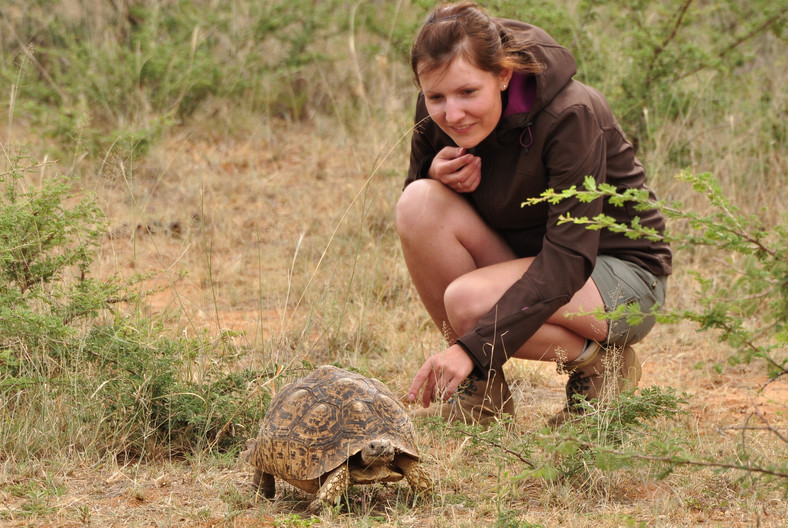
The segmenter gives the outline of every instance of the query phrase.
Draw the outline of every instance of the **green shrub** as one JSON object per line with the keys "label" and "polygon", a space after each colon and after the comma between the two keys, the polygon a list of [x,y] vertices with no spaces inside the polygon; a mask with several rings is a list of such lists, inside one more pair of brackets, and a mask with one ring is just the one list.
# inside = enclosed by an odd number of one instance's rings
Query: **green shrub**
{"label": "green shrub", "polygon": [[10,160],[7,171],[0,174],[0,281],[0,344],[22,340],[31,348],[35,349],[53,342],[69,339],[80,322],[95,316],[120,290],[113,281],[101,283],[90,278],[88,272],[103,230],[103,217],[90,194],[69,208],[63,203],[70,195],[70,184],[62,177],[51,177],[44,180],[40,189],[26,190],[25,174],[43,168],[22,156],[18,156]]}
{"label": "green shrub", "polygon": [[[656,314],[662,323],[691,321],[697,324],[699,330],[715,333],[719,340],[729,345],[731,352],[727,359],[732,364],[761,360],[772,381],[788,374],[788,263],[788,214],[778,218],[745,214],[728,199],[718,182],[708,173],[696,175],[686,170],[677,176],[679,180],[690,184],[694,190],[707,200],[708,212],[701,214],[687,209],[680,203],[651,202],[647,190],[630,189],[619,192],[610,184],[596,184],[593,178],[587,176],[583,190],[575,187],[559,192],[548,190],[541,197],[527,200],[523,206],[544,202],[554,203],[569,198],[587,202],[602,198],[619,207],[631,203],[638,210],[659,208],[669,220],[672,227],[664,236],[640,225],[637,216],[631,224],[622,224],[603,214],[593,218],[562,217],[560,223],[571,222],[593,230],[608,229],[633,238],[643,237],[668,240],[678,252],[707,247],[720,257],[721,269],[715,271],[714,279],[701,272],[693,273],[698,285],[698,308],[681,307]],[[737,469],[778,479],[780,486],[788,487],[788,471],[783,460],[751,462],[746,448],[734,461],[697,461],[697,465]],[[611,313],[599,313],[599,317],[612,319],[625,316],[637,319],[644,316],[636,306],[623,306]],[[666,456],[661,460],[669,465],[692,465],[696,463],[683,456]],[[786,438],[761,415],[765,431],[774,432],[784,443]],[[768,227],[763,223],[766,217],[774,224]]]}
{"label": "green shrub", "polygon": [[123,321],[116,325],[95,326],[83,345],[95,367],[91,376],[82,380],[102,402],[101,409],[91,409],[107,438],[106,449],[134,457],[151,454],[187,455],[210,447],[225,451],[238,446],[257,432],[245,430],[242,424],[257,424],[267,408],[268,394],[257,390],[262,383],[259,373],[246,369],[236,371],[218,356],[213,357],[209,368],[197,368],[203,354],[216,352],[210,343],[195,339],[174,339],[160,337],[164,330],[143,320],[133,327]]}
{"label": "green shrub", "polygon": [[[74,203],[69,182],[60,176],[45,178],[40,188],[29,188],[24,176],[43,167],[19,156],[9,160],[8,170],[0,174],[0,399],[2,451],[6,455],[43,457],[60,445],[120,454],[126,457],[185,454],[208,448],[232,449],[253,433],[240,424],[255,424],[266,410],[268,394],[261,390],[260,373],[233,367],[233,354],[222,355],[221,349],[203,338],[167,338],[164,329],[150,320],[121,311],[119,304],[132,305],[139,299],[129,293],[129,286],[116,279],[100,280],[90,277],[90,266],[104,228],[103,218],[90,196]],[[211,361],[201,360],[210,353]]]}
{"label": "green shrub", "polygon": [[[768,228],[760,216],[745,214],[727,198],[718,182],[708,173],[698,175],[685,171],[678,175],[679,180],[687,182],[708,201],[710,213],[698,214],[686,209],[681,203],[650,202],[647,190],[628,189],[619,193],[611,184],[598,184],[590,177],[586,178],[584,189],[572,188],[559,193],[549,189],[541,197],[524,201],[524,206],[547,201],[552,203],[572,197],[585,202],[603,198],[620,207],[631,201],[638,210],[659,208],[677,228],[663,236],[639,224],[637,216],[630,225],[617,223],[610,217],[601,214],[594,218],[564,217],[560,221],[585,225],[589,229],[609,229],[633,238],[645,237],[668,240],[679,251],[707,247],[723,254],[725,279],[712,282],[701,273],[694,273],[699,285],[700,310],[677,309],[659,316],[663,322],[690,320],[698,323],[701,330],[719,330],[721,340],[731,345],[736,353],[729,358],[731,362],[749,362],[756,358],[764,359],[773,377],[787,374],[788,356],[784,353],[788,339],[788,219],[785,215]],[[613,318],[628,312],[631,317],[638,317],[644,314],[633,313],[628,306],[618,312],[604,316]]]}

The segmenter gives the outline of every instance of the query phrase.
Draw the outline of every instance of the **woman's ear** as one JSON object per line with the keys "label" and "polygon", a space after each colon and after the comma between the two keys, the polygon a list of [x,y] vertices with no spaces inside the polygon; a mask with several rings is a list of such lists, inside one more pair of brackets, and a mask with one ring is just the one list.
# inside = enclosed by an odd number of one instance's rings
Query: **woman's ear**
{"label": "woman's ear", "polygon": [[510,67],[501,70],[499,74],[499,78],[501,90],[502,91],[506,90],[510,82],[511,78],[513,74],[513,69]]}

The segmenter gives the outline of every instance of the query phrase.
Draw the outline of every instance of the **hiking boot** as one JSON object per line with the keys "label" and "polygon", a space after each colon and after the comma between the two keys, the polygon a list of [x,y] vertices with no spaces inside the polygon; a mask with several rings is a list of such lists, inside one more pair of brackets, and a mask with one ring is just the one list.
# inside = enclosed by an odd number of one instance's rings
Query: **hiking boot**
{"label": "hiking boot", "polygon": [[559,374],[565,372],[569,374],[569,379],[566,385],[567,402],[564,408],[548,420],[548,425],[554,428],[578,417],[584,410],[578,400],[583,399],[588,401],[595,400],[603,404],[610,401],[621,392],[636,387],[641,376],[641,366],[636,354],[631,346],[620,347],[612,346],[605,347],[592,341],[585,352],[574,361],[558,365]]}
{"label": "hiking boot", "polygon": [[487,425],[503,417],[503,414],[514,415],[514,406],[511,394],[502,371],[498,373],[491,370],[489,378],[482,376],[474,370],[460,385],[454,394],[446,401],[437,401],[427,408],[419,408],[410,412],[412,418],[440,417],[449,422],[463,422],[467,424],[474,424]]}

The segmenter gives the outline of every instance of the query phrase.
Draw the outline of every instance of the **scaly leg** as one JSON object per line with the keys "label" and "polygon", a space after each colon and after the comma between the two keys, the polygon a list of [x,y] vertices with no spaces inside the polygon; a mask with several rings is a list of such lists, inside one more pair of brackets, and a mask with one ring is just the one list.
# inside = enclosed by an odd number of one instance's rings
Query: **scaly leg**
{"label": "scaly leg", "polygon": [[309,505],[309,512],[316,514],[320,512],[324,505],[334,505],[346,491],[350,483],[349,470],[347,464],[343,464],[329,473],[318,492],[314,501]]}
{"label": "scaly leg", "polygon": [[395,465],[400,468],[409,484],[414,491],[425,496],[429,496],[432,492],[432,481],[430,477],[418,461],[410,457],[404,456],[399,456],[395,462]]}

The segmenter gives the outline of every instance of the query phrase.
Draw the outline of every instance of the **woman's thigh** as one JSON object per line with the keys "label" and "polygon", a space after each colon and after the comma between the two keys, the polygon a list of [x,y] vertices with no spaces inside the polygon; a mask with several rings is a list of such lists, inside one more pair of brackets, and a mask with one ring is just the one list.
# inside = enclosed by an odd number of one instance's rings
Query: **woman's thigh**
{"label": "woman's thigh", "polygon": [[411,255],[415,258],[423,257],[433,263],[440,265],[449,260],[449,267],[455,267],[458,258],[457,252],[464,252],[472,261],[472,267],[477,268],[512,259],[517,257],[500,235],[485,222],[471,204],[465,195],[459,194],[437,181],[425,179],[412,182],[403,192],[398,202],[396,223],[402,246],[407,258]]}
{"label": "woman's thigh", "polygon": [[[526,257],[503,262],[480,268],[465,274],[451,283],[446,291],[444,301],[451,320],[453,315],[465,321],[476,321],[490,311],[510,287],[521,278],[533,262],[534,257]],[[603,299],[593,280],[589,279],[579,291],[575,293],[571,300],[548,319],[547,323],[558,325],[587,338],[603,341],[608,337],[608,321],[601,320],[593,313],[604,307]]]}

